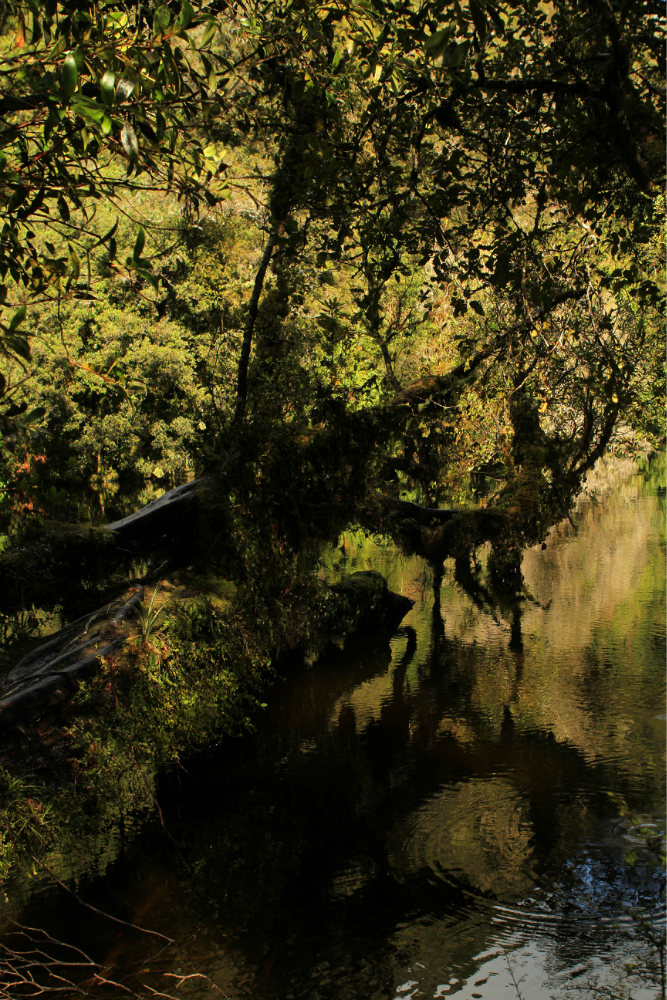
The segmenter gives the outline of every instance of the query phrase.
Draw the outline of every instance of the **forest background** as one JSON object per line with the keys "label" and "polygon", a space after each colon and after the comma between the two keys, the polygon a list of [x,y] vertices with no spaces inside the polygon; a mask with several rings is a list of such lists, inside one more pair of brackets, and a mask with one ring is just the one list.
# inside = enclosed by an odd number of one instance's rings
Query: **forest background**
{"label": "forest background", "polygon": [[[5,4],[3,17],[2,252],[4,446],[2,454],[5,497],[29,507],[26,490],[45,508],[91,477],[109,493],[118,477],[137,477],[164,485],[220,463],[244,429],[243,456],[259,470],[287,433],[293,451],[350,415],[392,405],[408,389],[413,396],[390,431],[367,433],[359,501],[389,490],[438,506],[475,471],[491,472],[501,494],[518,465],[518,408],[545,450],[541,471],[563,511],[586,471],[617,436],[661,442],[664,374],[661,322],[663,287],[662,13],[658,4],[485,5],[472,4],[328,4],[184,5]],[[424,378],[457,375],[425,389]],[[342,473],[338,454],[326,474]]]}

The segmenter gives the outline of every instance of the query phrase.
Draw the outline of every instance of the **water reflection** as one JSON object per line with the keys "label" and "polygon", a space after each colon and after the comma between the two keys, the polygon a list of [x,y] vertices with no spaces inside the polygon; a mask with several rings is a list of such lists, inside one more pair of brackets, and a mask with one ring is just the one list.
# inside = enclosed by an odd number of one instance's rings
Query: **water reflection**
{"label": "water reflection", "polygon": [[[436,603],[420,560],[401,560],[393,548],[350,536],[341,572],[374,567],[387,575],[391,587],[419,600],[395,635],[370,634],[333,647],[314,669],[292,666],[252,739],[225,742],[163,780],[157,795],[177,849],[156,824],[147,827],[85,891],[100,906],[178,937],[174,958],[206,974],[228,995],[310,1000],[455,996],[466,998],[594,996],[655,996],[643,964],[652,960],[625,905],[658,919],[663,883],[646,855],[630,867],[623,857],[637,830],[620,817],[607,792],[618,793],[656,824],[664,803],[664,519],[658,492],[662,466],[647,475],[633,475],[599,504],[583,503],[573,521],[551,532],[547,549],[530,550],[524,562],[525,590],[512,607],[492,607],[483,594],[464,594],[447,565]],[[122,935],[107,951],[122,973],[130,946]],[[82,942],[99,948],[99,936],[78,923]],[[148,969],[143,982],[160,989],[159,969]],[[50,919],[57,922],[63,911],[53,902]],[[637,967],[639,978],[627,977],[626,962]]]}
{"label": "water reflection", "polygon": [[398,879],[403,880],[427,867],[436,877],[463,883],[482,893],[505,899],[519,898],[534,882],[534,873],[531,868],[533,832],[530,816],[530,803],[517,792],[508,780],[472,778],[441,790],[393,832],[389,849],[389,859]]}

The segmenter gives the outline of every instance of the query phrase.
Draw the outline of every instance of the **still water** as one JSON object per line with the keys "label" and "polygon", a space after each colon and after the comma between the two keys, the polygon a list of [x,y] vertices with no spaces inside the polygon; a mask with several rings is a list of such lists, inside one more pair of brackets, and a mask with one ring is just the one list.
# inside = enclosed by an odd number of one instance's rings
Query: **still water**
{"label": "still water", "polygon": [[[315,664],[292,663],[270,692],[255,734],[215,745],[160,779],[156,793],[165,827],[154,816],[122,841],[114,858],[71,859],[80,895],[102,909],[177,939],[166,951],[130,929],[106,923],[53,889],[34,894],[22,919],[69,936],[110,967],[109,977],[144,995],[219,996],[293,1000],[444,998],[656,997],[658,985],[650,966],[657,956],[635,918],[641,912],[651,933],[659,929],[664,901],[663,880],[644,847],[637,818],[657,829],[663,821],[665,788],[665,594],[663,461],[641,470],[627,468],[612,488],[600,475],[597,498],[584,498],[569,522],[553,530],[546,544],[525,554],[525,590],[511,606],[493,607],[482,589],[472,596],[459,589],[448,566],[436,607],[429,572],[419,559],[405,559],[390,545],[349,534],[327,558],[327,577],[369,567],[384,573],[391,588],[415,599],[415,605],[394,634],[371,633],[335,642]],[[176,973],[206,975],[185,981],[176,993]],[[637,814],[624,818],[617,795]],[[124,995],[108,985],[103,996]]]}

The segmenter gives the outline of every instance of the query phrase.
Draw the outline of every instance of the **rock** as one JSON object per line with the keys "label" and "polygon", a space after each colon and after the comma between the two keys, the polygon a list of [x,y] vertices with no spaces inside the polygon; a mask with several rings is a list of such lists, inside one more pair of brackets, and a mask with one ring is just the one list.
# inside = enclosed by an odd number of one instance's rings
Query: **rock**
{"label": "rock", "polygon": [[358,625],[392,628],[396,627],[413,606],[415,601],[389,590],[385,579],[378,571],[369,570],[355,572],[330,588],[335,592],[348,597],[351,607],[355,611]]}

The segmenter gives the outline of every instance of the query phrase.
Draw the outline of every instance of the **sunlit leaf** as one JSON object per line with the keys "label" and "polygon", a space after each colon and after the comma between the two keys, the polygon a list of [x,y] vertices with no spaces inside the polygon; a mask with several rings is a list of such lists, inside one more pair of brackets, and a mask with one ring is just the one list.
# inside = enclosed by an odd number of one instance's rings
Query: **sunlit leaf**
{"label": "sunlit leaf", "polygon": [[121,102],[127,100],[131,95],[135,88],[135,83],[128,79],[121,79],[118,83],[116,89],[116,101]]}
{"label": "sunlit leaf", "polygon": [[115,74],[109,69],[102,78],[100,86],[102,100],[105,105],[111,105],[115,98]]}
{"label": "sunlit leaf", "polygon": [[133,127],[128,121],[125,121],[121,131],[121,142],[124,149],[131,161],[135,161],[138,157],[139,151],[139,147],[137,137]]}

